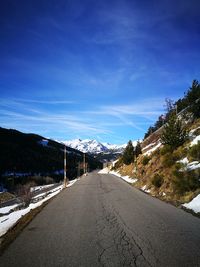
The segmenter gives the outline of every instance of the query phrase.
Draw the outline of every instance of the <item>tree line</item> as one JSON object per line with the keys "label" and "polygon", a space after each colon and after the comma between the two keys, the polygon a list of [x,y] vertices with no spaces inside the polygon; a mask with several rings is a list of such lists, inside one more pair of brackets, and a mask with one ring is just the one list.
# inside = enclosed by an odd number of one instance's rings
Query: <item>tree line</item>
{"label": "tree line", "polygon": [[179,99],[175,102],[169,99],[166,99],[166,114],[164,115],[160,115],[154,125],[149,127],[147,131],[144,136],[144,140],[145,139],[150,135],[157,130],[162,126],[168,122],[171,118],[174,112],[177,114],[182,113],[184,117],[184,113],[190,113],[193,119],[195,119],[200,118],[200,84],[197,80],[193,80],[192,85],[187,91],[184,95],[184,97]]}
{"label": "tree line", "polygon": [[[167,146],[172,151],[183,144],[188,138],[188,134],[185,128],[185,121],[189,117],[192,121],[200,117],[200,83],[195,79],[192,83],[192,85],[185,94],[184,97],[175,102],[169,99],[166,99],[166,115],[160,115],[154,126],[150,126],[147,132],[144,137],[144,139],[146,138],[158,129],[163,126],[161,137],[161,141],[163,145]],[[134,148],[131,141],[129,141],[119,162],[119,164],[123,163],[128,165],[135,161],[141,152],[142,154],[140,143],[138,140],[136,147]]]}

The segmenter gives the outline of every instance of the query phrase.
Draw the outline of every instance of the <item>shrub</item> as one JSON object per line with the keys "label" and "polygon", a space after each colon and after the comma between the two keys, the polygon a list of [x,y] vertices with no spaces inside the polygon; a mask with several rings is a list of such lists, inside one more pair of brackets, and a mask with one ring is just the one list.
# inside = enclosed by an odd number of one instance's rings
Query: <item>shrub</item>
{"label": "shrub", "polygon": [[179,171],[182,169],[182,171],[187,164],[185,164],[181,162],[176,162],[172,170],[172,172]]}
{"label": "shrub", "polygon": [[180,194],[184,194],[185,192],[194,191],[198,188],[200,187],[200,180],[199,182],[200,174],[200,170],[186,171],[184,171],[182,172],[177,169],[176,168],[173,172],[173,177],[172,184],[175,191]]}
{"label": "shrub", "polygon": [[199,140],[198,144],[195,145],[191,147],[189,151],[189,156],[193,159],[191,160],[195,160],[200,161],[200,142]]}
{"label": "shrub", "polygon": [[28,206],[31,200],[32,195],[31,194],[30,188],[36,185],[35,184],[34,182],[30,182],[28,183],[23,185],[19,184],[18,183],[16,190],[18,198],[19,196],[22,199],[26,207],[27,206]]}
{"label": "shrub", "polygon": [[183,149],[180,148],[176,150],[175,151],[170,153],[171,152],[169,152],[165,154],[164,155],[162,158],[162,163],[164,167],[168,168],[174,165],[175,163],[176,165],[176,161],[181,159],[182,157],[183,159],[183,155],[186,155],[185,150],[183,153]]}
{"label": "shrub", "polygon": [[175,160],[179,160],[187,156],[187,148],[186,148],[182,146],[180,147],[176,150],[173,152],[173,157]]}
{"label": "shrub", "polygon": [[168,145],[164,145],[160,150],[160,154],[163,155],[168,154],[166,153],[172,152],[172,148]]}
{"label": "shrub", "polygon": [[30,177],[30,181],[33,181],[34,182],[38,185],[42,185],[51,184],[55,183],[55,181],[52,177],[44,176],[39,176],[35,175],[35,176]]}
{"label": "shrub", "polygon": [[162,163],[164,167],[168,168],[174,165],[175,161],[171,153],[168,153],[164,155],[162,159]]}
{"label": "shrub", "polygon": [[147,156],[144,156],[142,160],[142,163],[144,166],[147,165],[150,160],[151,159]]}
{"label": "shrub", "polygon": [[151,181],[151,182],[155,187],[160,188],[164,181],[163,176],[159,174],[156,173],[153,177]]}

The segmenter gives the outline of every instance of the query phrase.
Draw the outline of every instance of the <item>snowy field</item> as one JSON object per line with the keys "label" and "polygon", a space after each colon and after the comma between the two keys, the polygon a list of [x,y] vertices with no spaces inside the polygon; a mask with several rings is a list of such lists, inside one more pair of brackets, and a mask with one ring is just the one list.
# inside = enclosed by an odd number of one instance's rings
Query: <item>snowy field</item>
{"label": "snowy field", "polygon": [[[20,218],[32,210],[40,206],[45,202],[59,193],[60,193],[63,188],[63,185],[59,185],[59,186],[49,191],[36,196],[36,197],[33,198],[34,201],[38,201],[36,203],[32,203],[27,207],[26,208],[14,211],[12,210],[15,209],[20,205],[18,204],[2,208],[0,208],[0,214],[4,214],[0,217],[0,237],[2,236],[20,220]],[[76,180],[69,181],[69,184],[66,186],[68,187],[72,186],[78,179],[74,179]],[[42,188],[43,187],[40,187],[40,191]]]}

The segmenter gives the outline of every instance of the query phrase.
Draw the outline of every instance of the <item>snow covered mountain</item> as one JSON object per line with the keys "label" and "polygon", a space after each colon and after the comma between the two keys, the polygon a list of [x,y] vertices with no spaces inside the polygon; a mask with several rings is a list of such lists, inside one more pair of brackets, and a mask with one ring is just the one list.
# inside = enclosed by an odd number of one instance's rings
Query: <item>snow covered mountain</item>
{"label": "snow covered mountain", "polygon": [[127,144],[119,145],[112,145],[108,143],[101,143],[95,140],[91,140],[87,139],[83,140],[79,139],[74,139],[76,140],[67,141],[63,141],[66,145],[72,148],[76,149],[85,153],[95,154],[104,153],[106,154],[111,153],[122,153]]}

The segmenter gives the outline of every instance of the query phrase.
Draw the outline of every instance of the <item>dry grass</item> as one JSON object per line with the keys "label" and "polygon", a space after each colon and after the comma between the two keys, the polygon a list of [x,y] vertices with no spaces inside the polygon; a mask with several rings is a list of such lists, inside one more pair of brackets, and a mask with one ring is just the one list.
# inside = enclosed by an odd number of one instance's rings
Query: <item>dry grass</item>
{"label": "dry grass", "polygon": [[[189,141],[182,146],[178,148],[174,151],[167,154],[160,153],[161,148],[156,151],[149,156],[150,158],[149,162],[145,165],[143,162],[144,156],[140,155],[137,160],[137,163],[126,166],[123,165],[119,170],[122,175],[128,175],[132,177],[138,178],[138,180],[134,185],[135,187],[140,188],[146,185],[146,188],[150,189],[151,194],[165,201],[173,204],[177,206],[183,203],[189,202],[197,195],[197,191],[200,193],[200,189],[198,190],[179,194],[174,191],[173,183],[174,173],[173,173],[177,160],[183,159],[184,157],[189,156],[188,151],[188,145]],[[156,188],[157,187],[152,184],[152,180],[155,174],[161,175],[163,178],[163,182],[161,186]],[[152,142],[156,141],[158,137],[158,131],[155,135],[155,133],[144,141],[142,146],[145,146]],[[200,126],[200,118],[192,124],[188,126],[188,131],[195,129]],[[164,162],[167,156],[170,162]],[[136,166],[136,174],[134,170]]]}
{"label": "dry grass", "polygon": [[12,194],[7,192],[4,192],[0,194],[0,203],[2,203],[10,200],[16,197],[15,196],[15,195]]}

